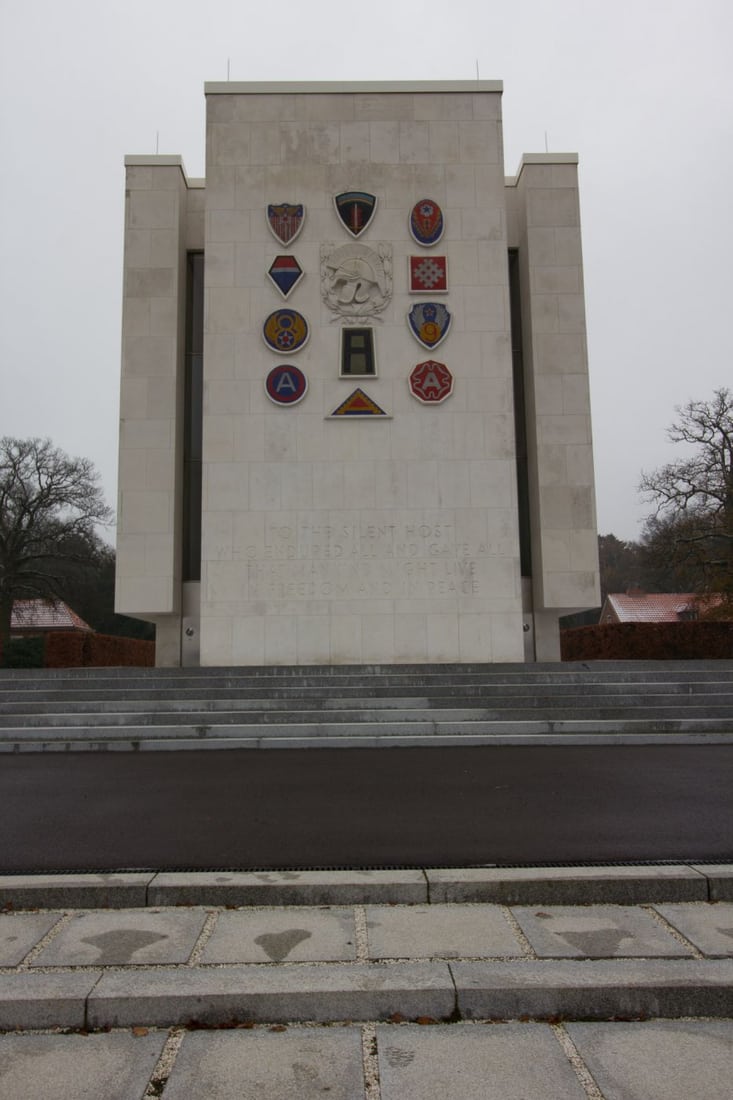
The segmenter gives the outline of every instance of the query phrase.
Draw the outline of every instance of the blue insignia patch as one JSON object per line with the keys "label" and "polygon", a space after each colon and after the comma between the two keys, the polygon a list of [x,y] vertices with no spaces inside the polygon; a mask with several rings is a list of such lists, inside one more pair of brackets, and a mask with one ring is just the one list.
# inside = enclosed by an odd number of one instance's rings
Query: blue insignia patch
{"label": "blue insignia patch", "polygon": [[428,302],[421,302],[414,305],[407,314],[407,319],[410,330],[421,345],[428,349],[436,348],[447,336],[452,320],[452,316],[449,311],[442,303]]}

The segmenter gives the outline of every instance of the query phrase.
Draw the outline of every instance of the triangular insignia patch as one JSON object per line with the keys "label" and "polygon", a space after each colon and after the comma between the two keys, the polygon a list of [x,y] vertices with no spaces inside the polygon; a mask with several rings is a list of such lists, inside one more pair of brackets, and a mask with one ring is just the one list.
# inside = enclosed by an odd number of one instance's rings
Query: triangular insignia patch
{"label": "triangular insignia patch", "polygon": [[330,414],[334,417],[349,416],[387,416],[386,412],[364,392],[361,388],[357,388]]}
{"label": "triangular insignia patch", "polygon": [[376,208],[377,202],[376,196],[362,191],[350,191],[334,196],[334,202],[337,213],[343,225],[353,237],[357,237],[366,229],[371,220]]}

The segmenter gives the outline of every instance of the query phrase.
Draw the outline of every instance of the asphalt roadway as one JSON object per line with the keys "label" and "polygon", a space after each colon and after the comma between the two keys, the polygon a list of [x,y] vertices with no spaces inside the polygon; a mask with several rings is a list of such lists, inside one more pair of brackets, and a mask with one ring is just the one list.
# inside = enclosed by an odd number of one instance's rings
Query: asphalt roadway
{"label": "asphalt roadway", "polygon": [[733,746],[691,746],[518,747],[183,751],[131,753],[31,753],[0,757],[0,872],[142,869],[226,869],[408,866],[531,865],[552,862],[697,860],[733,861]]}

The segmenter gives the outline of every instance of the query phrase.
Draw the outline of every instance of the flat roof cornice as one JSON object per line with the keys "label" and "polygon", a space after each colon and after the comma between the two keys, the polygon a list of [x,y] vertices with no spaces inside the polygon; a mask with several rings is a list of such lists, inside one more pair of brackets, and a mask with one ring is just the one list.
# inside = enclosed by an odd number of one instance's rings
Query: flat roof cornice
{"label": "flat roof cornice", "polygon": [[230,94],[236,95],[251,94],[357,94],[464,93],[503,93],[503,81],[468,80],[464,81],[406,81],[302,82],[205,82],[205,95]]}

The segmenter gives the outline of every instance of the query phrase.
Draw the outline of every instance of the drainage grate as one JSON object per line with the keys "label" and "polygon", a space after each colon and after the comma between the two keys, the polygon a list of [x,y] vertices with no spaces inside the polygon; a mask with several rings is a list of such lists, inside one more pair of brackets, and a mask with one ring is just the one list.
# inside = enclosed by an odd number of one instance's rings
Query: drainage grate
{"label": "drainage grate", "polygon": [[29,875],[57,876],[87,874],[103,875],[177,873],[280,873],[348,871],[395,871],[449,869],[491,869],[500,870],[523,869],[565,869],[594,867],[603,868],[675,866],[709,866],[733,863],[733,855],[711,858],[690,857],[675,859],[619,860],[615,861],[601,860],[537,862],[525,863],[481,863],[447,862],[432,865],[420,864],[387,864],[280,866],[225,866],[192,866],[180,865],[149,867],[84,868],[44,869],[32,868],[0,872],[5,877]]}

